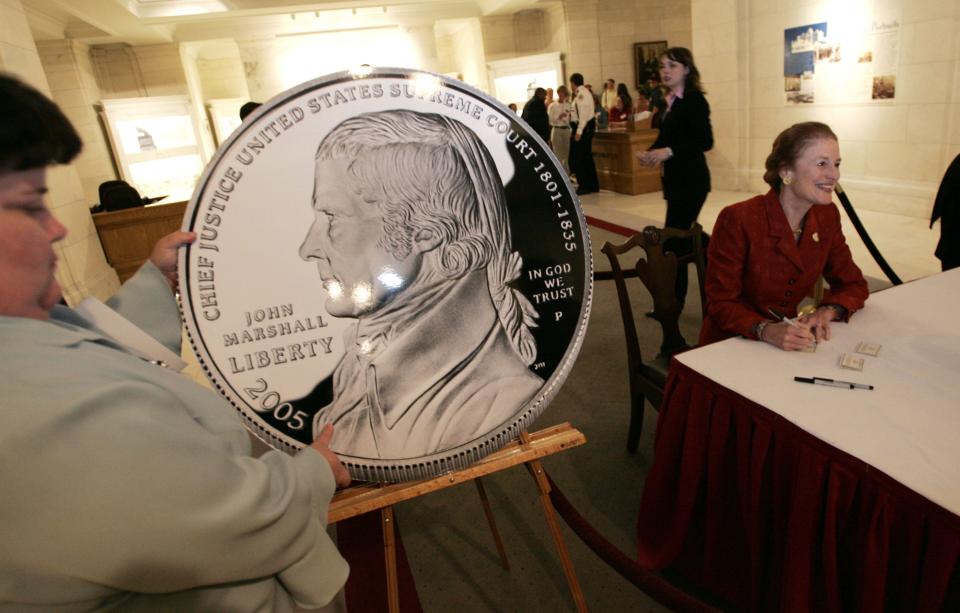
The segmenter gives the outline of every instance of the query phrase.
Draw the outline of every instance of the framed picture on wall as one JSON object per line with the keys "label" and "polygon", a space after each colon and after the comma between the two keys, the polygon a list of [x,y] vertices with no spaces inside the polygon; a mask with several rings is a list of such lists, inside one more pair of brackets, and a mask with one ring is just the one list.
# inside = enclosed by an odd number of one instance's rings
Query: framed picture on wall
{"label": "framed picture on wall", "polygon": [[668,47],[667,41],[635,42],[634,47],[636,86],[639,89],[645,86],[652,75],[658,74],[659,68],[659,59],[662,54]]}

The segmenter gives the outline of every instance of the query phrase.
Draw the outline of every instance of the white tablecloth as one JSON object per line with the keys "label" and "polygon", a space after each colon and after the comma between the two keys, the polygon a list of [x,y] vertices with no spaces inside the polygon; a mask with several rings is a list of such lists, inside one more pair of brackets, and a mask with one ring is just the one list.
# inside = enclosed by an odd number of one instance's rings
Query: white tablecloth
{"label": "white tablecloth", "polygon": [[[776,413],[829,444],[860,459],[955,514],[960,515],[960,268],[875,293],[848,324],[833,323],[833,340],[821,343],[815,353],[785,352],[763,343],[740,338],[731,339],[684,353],[676,359],[723,386]],[[844,389],[794,382],[793,376],[817,376],[875,385],[874,391]],[[839,356],[846,352],[865,359],[863,373],[839,367]],[[879,355],[874,357],[853,353],[859,340],[883,344]]]}

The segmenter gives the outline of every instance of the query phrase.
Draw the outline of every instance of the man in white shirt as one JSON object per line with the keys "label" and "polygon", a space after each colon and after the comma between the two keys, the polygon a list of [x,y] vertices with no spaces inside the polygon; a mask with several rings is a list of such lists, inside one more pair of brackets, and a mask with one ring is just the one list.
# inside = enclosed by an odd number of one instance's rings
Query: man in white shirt
{"label": "man in white shirt", "polygon": [[582,195],[599,191],[599,184],[592,154],[592,142],[597,123],[594,114],[595,105],[593,96],[584,86],[584,80],[581,73],[573,73],[570,78],[570,82],[574,95],[574,99],[572,107],[573,114],[571,124],[572,131],[570,159],[571,172],[575,175],[578,183],[577,194]]}
{"label": "man in white shirt", "polygon": [[570,170],[569,157],[570,151],[572,106],[568,98],[568,91],[566,87],[561,85],[557,90],[558,100],[550,104],[547,110],[551,131],[551,145],[555,154],[562,164],[565,171],[569,174]]}

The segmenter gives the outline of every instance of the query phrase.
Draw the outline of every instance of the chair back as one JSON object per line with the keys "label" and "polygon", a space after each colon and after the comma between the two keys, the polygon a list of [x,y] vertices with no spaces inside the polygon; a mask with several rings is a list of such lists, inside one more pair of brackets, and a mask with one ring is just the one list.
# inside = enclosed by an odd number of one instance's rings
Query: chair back
{"label": "chair back", "polygon": [[[625,280],[632,277],[638,277],[653,299],[653,318],[660,324],[661,334],[660,356],[666,358],[689,347],[679,331],[680,304],[677,299],[675,287],[678,265],[695,264],[701,299],[701,310],[704,303],[704,264],[702,227],[696,223],[688,230],[648,226],[641,232],[635,234],[622,244],[605,243],[600,250],[609,258],[611,269],[610,276],[615,282],[625,332],[629,365],[631,369],[639,368],[642,362],[632,302]],[[678,258],[674,252],[664,249],[664,245],[668,240],[675,244],[679,240],[689,240],[692,246],[688,254]],[[640,249],[636,261],[631,264],[632,256],[628,254],[635,249]]]}

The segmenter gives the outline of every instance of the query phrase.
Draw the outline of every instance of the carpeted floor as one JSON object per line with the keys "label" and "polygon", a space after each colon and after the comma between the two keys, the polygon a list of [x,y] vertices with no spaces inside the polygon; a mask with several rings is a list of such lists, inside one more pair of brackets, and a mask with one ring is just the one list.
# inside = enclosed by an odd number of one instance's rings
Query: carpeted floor
{"label": "carpeted floor", "polygon": [[[533,481],[525,469],[518,467],[484,479],[512,567],[508,572],[501,567],[474,486],[467,484],[397,505],[398,523],[422,604],[425,612],[538,611],[566,611],[574,608]],[[626,430],[629,418],[626,359],[620,315],[612,282],[595,283],[593,307],[583,348],[561,392],[536,422],[535,429],[566,421],[581,430],[587,438],[587,445],[546,458],[544,465],[558,485],[590,523],[631,557],[635,556],[635,529],[641,488],[651,460],[656,417],[648,405],[639,453],[626,452]],[[589,608],[596,611],[666,611],[602,563],[565,525],[561,526]],[[652,304],[639,290],[636,305],[644,355],[654,357],[660,339],[657,323],[641,316]],[[689,342],[695,342],[701,319],[696,283],[692,283],[680,329]],[[610,269],[605,257],[598,251],[604,241],[622,242],[623,238],[606,230],[590,228],[596,269]]]}

